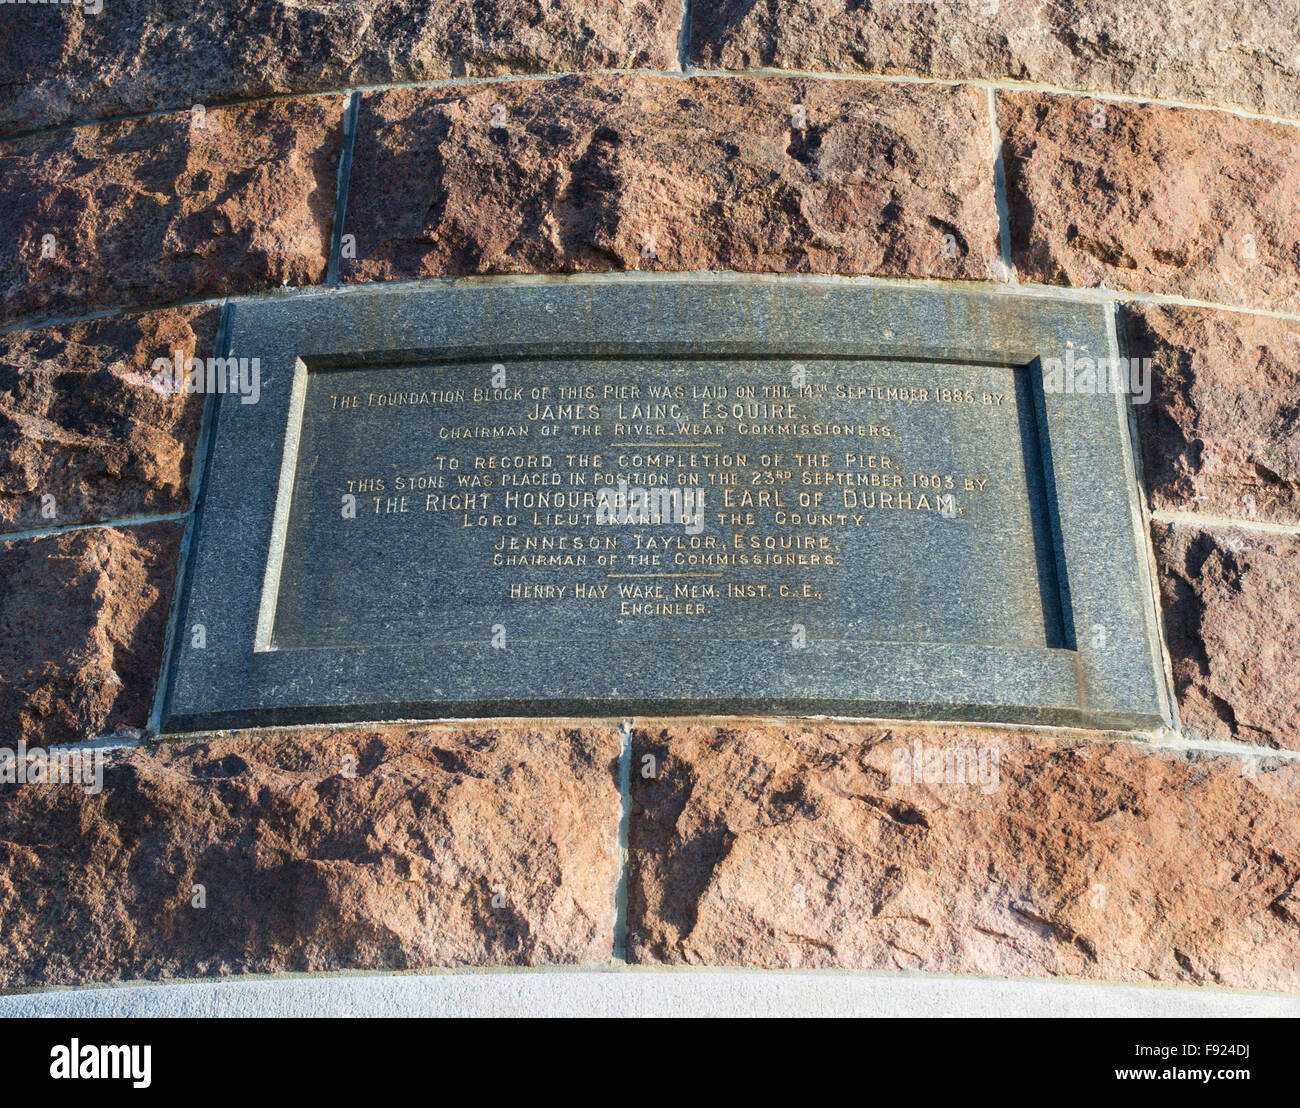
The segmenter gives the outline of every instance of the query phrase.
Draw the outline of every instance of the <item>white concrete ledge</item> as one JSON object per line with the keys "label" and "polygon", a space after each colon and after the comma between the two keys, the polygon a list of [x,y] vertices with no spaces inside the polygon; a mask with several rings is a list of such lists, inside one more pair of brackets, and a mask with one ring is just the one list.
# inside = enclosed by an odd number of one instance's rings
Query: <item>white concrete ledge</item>
{"label": "white concrete ledge", "polygon": [[864,972],[642,969],[612,967],[608,969],[463,971],[420,974],[257,977],[213,981],[84,988],[0,996],[0,1017],[148,1017],[555,1016],[669,1016],[1062,1017],[1300,1017],[1300,997],[1237,991]]}

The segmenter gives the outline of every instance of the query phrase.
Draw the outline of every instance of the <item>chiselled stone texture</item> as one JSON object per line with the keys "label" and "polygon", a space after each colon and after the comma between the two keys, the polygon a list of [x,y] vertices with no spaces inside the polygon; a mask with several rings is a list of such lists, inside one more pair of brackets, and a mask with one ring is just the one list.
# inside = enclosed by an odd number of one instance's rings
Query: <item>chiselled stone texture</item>
{"label": "chiselled stone texture", "polygon": [[190,506],[188,478],[203,405],[202,394],[164,390],[152,368],[155,359],[207,358],[212,352],[218,313],[214,307],[188,307],[11,332],[0,337],[0,531],[17,531],[183,511]]}
{"label": "chiselled stone texture", "polygon": [[1248,119],[1233,114],[1018,92],[998,95],[1014,261],[1022,279],[1049,284],[1104,287],[1175,294],[1242,307],[1300,311],[1300,127]]}
{"label": "chiselled stone texture", "polygon": [[[5,941],[0,951],[0,986],[69,984],[94,981],[261,972],[499,964],[604,963],[612,959],[617,865],[619,733],[615,728],[477,725],[471,730],[398,728],[244,733],[207,741],[114,751],[97,796],[76,785],[0,786],[0,912],[5,920]],[[202,886],[203,907],[194,907],[195,886]]]}
{"label": "chiselled stone texture", "polygon": [[1151,402],[1136,405],[1145,471],[1153,508],[1195,512],[1289,524],[1300,519],[1300,323],[1267,317],[1183,307],[1130,304],[1125,309],[1131,357],[1151,359]]}
{"label": "chiselled stone texture", "polygon": [[1191,738],[1240,740],[1267,746],[1300,750],[1300,537],[1237,529],[1203,530],[1189,525],[1154,523],[1153,537],[1160,574],[1163,607],[1182,728]]}
{"label": "chiselled stone texture", "polygon": [[1300,989],[1300,928],[1294,909],[1300,833],[1294,814],[1300,779],[1297,763],[1173,752],[1130,742],[1096,742],[1028,732],[753,723],[724,728],[668,726],[634,732],[629,901],[629,956],[636,961],[767,967],[850,967]]}
{"label": "chiselled stone texture", "polygon": [[174,522],[120,529],[88,528],[40,538],[0,541],[0,732],[10,744],[21,739],[32,745],[74,741],[146,727],[158,674],[182,527]]}
{"label": "chiselled stone texture", "polygon": [[691,47],[695,64],[733,69],[770,66],[820,71],[913,74],[944,78],[1010,78],[1078,89],[1131,93],[1241,107],[1269,114],[1300,115],[1300,10],[1294,0],[1227,0],[1223,3],[1189,5],[1181,0],[1134,4],[1119,0],[967,0],[955,3],[920,0],[882,0],[869,4],[854,0],[696,0],[691,5]]}
{"label": "chiselled stone texture", "polygon": [[0,143],[0,311],[6,321],[85,312],[98,307],[127,307],[318,282],[325,273],[335,201],[342,134],[343,97],[262,102],[210,110],[201,117],[186,112],[48,132]]}
{"label": "chiselled stone texture", "polygon": [[106,0],[100,13],[86,17],[62,4],[0,10],[0,132],[34,129],[45,125],[287,93],[340,89],[348,86],[535,71],[556,72],[639,67],[663,69],[676,65],[681,0],[607,0],[541,4],[525,0],[350,0],[346,3],[301,4],[280,0],[235,4],[222,0]]}
{"label": "chiselled stone texture", "polygon": [[697,78],[597,77],[366,94],[362,102],[345,229],[356,236],[357,260],[342,262],[346,279],[367,280],[464,273],[644,269],[857,273],[986,279],[999,253],[986,102],[979,90],[941,86],[876,86],[859,82]]}

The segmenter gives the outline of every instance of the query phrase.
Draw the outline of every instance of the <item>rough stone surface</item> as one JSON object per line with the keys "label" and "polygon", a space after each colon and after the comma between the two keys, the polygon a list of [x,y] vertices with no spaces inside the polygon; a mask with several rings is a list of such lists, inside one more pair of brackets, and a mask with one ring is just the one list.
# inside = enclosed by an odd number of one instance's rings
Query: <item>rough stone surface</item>
{"label": "rough stone surface", "polygon": [[203,404],[202,394],[162,391],[151,364],[157,359],[206,357],[212,354],[218,311],[210,307],[191,307],[14,332],[0,336],[0,530],[16,531],[182,511],[189,507],[188,477]]}
{"label": "rough stone surface", "polygon": [[558,72],[611,68],[669,68],[676,64],[681,0],[608,0],[544,5],[526,0],[440,0],[435,5],[408,0],[351,0],[347,3],[303,4],[282,0],[233,5],[222,0],[108,0],[98,14],[86,17],[65,5],[4,7],[0,19],[0,133],[29,129],[70,120],[86,121],[133,113],[286,93],[341,89],[349,86],[536,71]]}
{"label": "rough stone surface", "polygon": [[999,99],[1014,261],[1022,279],[1049,284],[1107,287],[1174,294],[1236,306],[1300,311],[1300,127],[1252,120],[1228,113],[1138,105],[1032,93],[1001,93]]}
{"label": "rough stone surface", "polygon": [[879,0],[868,5],[855,0],[711,0],[692,4],[691,50],[696,64],[733,69],[769,66],[820,71],[923,75],[944,78],[1009,78],[1077,89],[1131,93],[1241,107],[1270,114],[1300,115],[1300,10],[1294,0],[1227,0],[1212,5],[1163,0],[1137,5],[1119,0],[968,0],[952,4],[921,0]]}
{"label": "rough stone surface", "polygon": [[[357,260],[342,262],[346,279],[369,280],[458,273],[638,269],[709,269],[885,274],[985,279],[999,254],[986,103],[979,90],[940,86],[873,86],[858,82],[697,78],[603,77],[503,84],[450,90],[396,90],[366,95],[362,102],[345,229],[356,236]],[[791,129],[800,104],[807,127]]]}
{"label": "rough stone surface", "polygon": [[1300,520],[1300,323],[1266,317],[1171,306],[1129,305],[1125,310],[1131,357],[1151,358],[1152,402],[1137,405],[1145,471],[1153,506],[1159,509],[1201,512],[1237,518],[1289,523]]}
{"label": "rough stone surface", "polygon": [[[612,959],[617,860],[619,732],[614,728],[549,726],[477,726],[470,730],[400,728],[247,733],[205,741],[113,752],[98,796],[77,785],[0,785],[0,913],[5,920],[0,987],[235,973],[493,964],[604,963]],[[195,885],[202,885],[206,907],[194,908]]]}
{"label": "rough stone surface", "polygon": [[1300,537],[1233,529],[1202,530],[1194,526],[1155,523],[1153,531],[1169,645],[1182,728],[1190,737],[1241,740],[1268,746],[1300,750]]}
{"label": "rough stone surface", "polygon": [[[1300,989],[1300,928],[1294,911],[1300,832],[1294,817],[1300,764],[1179,753],[1130,742],[1107,743],[1007,731],[756,724],[651,728],[634,733],[629,902],[629,955],[637,961],[769,967],[850,967]],[[996,787],[956,783],[957,756],[965,751],[991,768],[997,751]],[[914,782],[911,763],[920,744],[922,777]],[[654,778],[638,771],[652,755]]]}
{"label": "rough stone surface", "polygon": [[1,746],[22,740],[32,745],[74,741],[146,726],[158,674],[181,533],[180,524],[162,523],[126,529],[88,528],[36,539],[0,542],[0,726]]}
{"label": "rough stone surface", "polygon": [[186,112],[43,133],[0,143],[0,308],[6,321],[85,312],[98,307],[127,307],[318,282],[325,273],[335,201],[342,130],[341,96],[255,103],[206,111],[201,120]]}

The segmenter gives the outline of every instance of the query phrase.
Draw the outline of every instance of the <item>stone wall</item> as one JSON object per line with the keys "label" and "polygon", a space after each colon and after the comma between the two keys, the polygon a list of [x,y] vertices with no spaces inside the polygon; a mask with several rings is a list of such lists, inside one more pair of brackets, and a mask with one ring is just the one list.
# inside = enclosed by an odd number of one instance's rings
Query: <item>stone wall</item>
{"label": "stone wall", "polygon": [[[875,968],[1300,990],[1300,80],[1298,0],[1131,4],[1110,0],[770,0],[615,0],[557,5],[511,0],[368,0],[324,5],[96,0],[0,10],[0,746],[91,743],[108,751],[104,787],[0,785],[0,987],[340,968],[632,963]],[[1133,354],[1154,359],[1154,395],[1134,410],[1178,726],[1156,735],[781,720],[527,721],[286,729],[155,740],[152,723],[179,563],[193,514],[203,398],[158,395],[146,379],[154,358],[211,354],[226,300],[378,281],[632,272],[832,274],[866,282],[955,282],[1113,303]],[[908,783],[895,772],[898,753],[950,759],[997,752],[998,782]]]}

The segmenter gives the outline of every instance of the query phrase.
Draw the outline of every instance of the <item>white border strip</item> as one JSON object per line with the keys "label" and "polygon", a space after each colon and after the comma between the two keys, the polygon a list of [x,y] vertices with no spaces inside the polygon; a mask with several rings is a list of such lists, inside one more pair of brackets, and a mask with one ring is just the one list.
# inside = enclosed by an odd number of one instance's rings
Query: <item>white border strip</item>
{"label": "white border strip", "polygon": [[283,454],[270,543],[253,648],[256,653],[274,650],[272,639],[286,537],[303,421],[308,370],[302,359],[297,359],[294,368]]}
{"label": "white border strip", "polygon": [[1087,1017],[1196,1017],[1300,1017],[1300,997],[1223,990],[862,972],[633,969],[575,970],[471,971],[419,974],[270,978],[78,989],[0,996],[0,1017],[433,1017],[824,1017]]}

